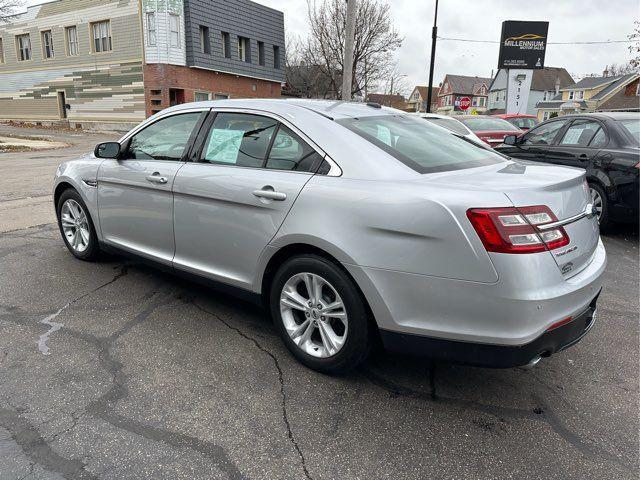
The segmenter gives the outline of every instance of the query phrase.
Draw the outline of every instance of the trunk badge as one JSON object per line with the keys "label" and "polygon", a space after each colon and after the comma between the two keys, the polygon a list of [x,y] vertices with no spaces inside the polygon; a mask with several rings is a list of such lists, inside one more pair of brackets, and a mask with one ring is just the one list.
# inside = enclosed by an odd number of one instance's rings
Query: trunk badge
{"label": "trunk badge", "polygon": [[[577,245],[573,245],[573,246],[567,248],[556,253],[555,254],[556,257],[561,257],[565,255],[575,251],[578,249]],[[571,266],[570,269],[572,266],[571,264]]]}

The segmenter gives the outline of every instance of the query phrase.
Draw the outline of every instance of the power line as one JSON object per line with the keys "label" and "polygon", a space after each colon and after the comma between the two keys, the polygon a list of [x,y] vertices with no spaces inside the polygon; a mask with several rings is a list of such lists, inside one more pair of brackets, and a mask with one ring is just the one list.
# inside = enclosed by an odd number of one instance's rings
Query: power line
{"label": "power line", "polygon": [[[632,43],[636,40],[606,40],[604,41],[588,41],[566,42],[547,42],[548,45],[580,45],[603,44],[611,44],[628,43]],[[437,36],[438,40],[451,41],[474,43],[500,44],[500,41],[485,40],[469,39],[459,38],[445,37]]]}

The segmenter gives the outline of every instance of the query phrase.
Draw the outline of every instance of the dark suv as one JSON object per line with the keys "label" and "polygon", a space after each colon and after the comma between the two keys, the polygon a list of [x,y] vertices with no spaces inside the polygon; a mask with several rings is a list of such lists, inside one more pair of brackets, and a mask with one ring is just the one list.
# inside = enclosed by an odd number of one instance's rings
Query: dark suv
{"label": "dark suv", "polygon": [[588,183],[602,229],[613,221],[628,222],[637,222],[639,205],[640,113],[607,112],[586,114],[567,115],[551,119],[539,125],[518,137],[514,135],[505,137],[504,144],[495,149],[504,154],[516,158],[582,168],[586,169]]}

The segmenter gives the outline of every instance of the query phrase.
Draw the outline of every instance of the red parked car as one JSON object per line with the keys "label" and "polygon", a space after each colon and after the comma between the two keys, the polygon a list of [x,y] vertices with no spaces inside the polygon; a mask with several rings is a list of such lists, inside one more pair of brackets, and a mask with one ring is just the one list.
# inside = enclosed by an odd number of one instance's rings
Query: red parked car
{"label": "red parked car", "polygon": [[510,135],[514,135],[518,136],[524,132],[505,120],[494,116],[473,115],[455,116],[483,141],[493,148],[502,144],[505,136]]}
{"label": "red parked car", "polygon": [[504,119],[518,128],[524,131],[531,129],[539,123],[538,119],[535,115],[521,114],[495,114],[496,117]]}

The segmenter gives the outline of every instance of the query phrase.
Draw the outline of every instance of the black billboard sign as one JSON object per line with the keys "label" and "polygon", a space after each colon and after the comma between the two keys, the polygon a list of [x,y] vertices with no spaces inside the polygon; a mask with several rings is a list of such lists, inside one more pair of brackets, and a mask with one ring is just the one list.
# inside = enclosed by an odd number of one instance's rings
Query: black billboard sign
{"label": "black billboard sign", "polygon": [[544,67],[544,62],[549,22],[529,21],[504,21],[502,25],[501,43],[500,47],[498,68],[511,69],[540,69]]}

